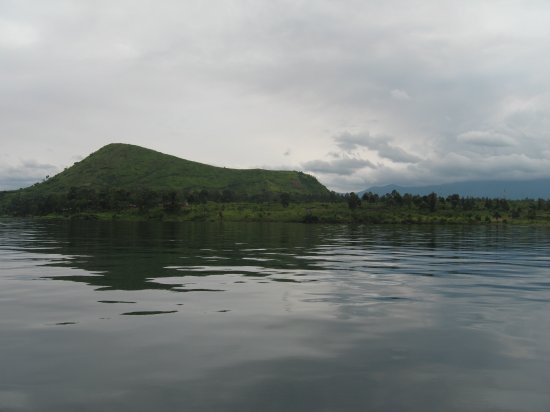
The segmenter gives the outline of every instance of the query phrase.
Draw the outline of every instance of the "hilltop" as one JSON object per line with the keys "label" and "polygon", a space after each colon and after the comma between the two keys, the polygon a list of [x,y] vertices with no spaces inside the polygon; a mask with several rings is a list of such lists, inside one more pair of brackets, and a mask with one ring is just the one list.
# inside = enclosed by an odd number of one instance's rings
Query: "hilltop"
{"label": "hilltop", "polygon": [[267,192],[278,194],[284,192],[297,196],[325,196],[330,192],[312,176],[297,171],[276,171],[260,169],[235,169],[213,166],[179,158],[135,145],[115,143],[103,147],[52,178],[23,190],[24,192],[42,195],[53,194],[66,194],[73,188],[85,188],[97,191],[109,189],[124,189],[130,191],[143,190],[162,191],[173,190],[183,192],[206,190],[211,192],[229,190],[237,194],[252,196]]}

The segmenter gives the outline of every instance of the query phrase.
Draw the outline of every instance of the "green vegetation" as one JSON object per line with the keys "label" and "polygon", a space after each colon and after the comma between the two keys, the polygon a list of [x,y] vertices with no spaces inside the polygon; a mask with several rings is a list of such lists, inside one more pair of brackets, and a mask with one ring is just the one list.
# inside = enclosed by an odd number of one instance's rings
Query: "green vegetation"
{"label": "green vegetation", "polygon": [[444,198],[434,194],[425,196],[402,195],[396,192],[381,197],[366,193],[361,200],[353,194],[337,195],[324,201],[294,201],[291,196],[274,197],[255,202],[226,199],[219,197],[215,200],[208,199],[205,192],[182,200],[177,192],[165,192],[162,196],[155,192],[140,192],[134,203],[125,199],[126,192],[111,192],[108,201],[90,192],[77,192],[68,197],[70,207],[62,210],[44,210],[40,204],[30,204],[31,211],[24,209],[28,203],[18,206],[11,213],[20,216],[42,216],[48,218],[92,219],[109,220],[216,221],[243,221],[326,223],[409,224],[550,224],[550,201],[541,199],[535,200],[528,199],[511,201],[503,199],[465,198],[455,195]]}
{"label": "green vegetation", "polygon": [[342,195],[330,192],[313,177],[300,172],[226,169],[184,160],[133,145],[113,144],[103,148],[61,173],[29,188],[8,192],[0,192],[0,215],[93,219],[193,221],[271,221],[317,223],[425,223],[450,224],[529,223],[550,224],[550,201],[542,199],[513,200],[481,198],[463,198],[456,194],[443,198],[434,193],[424,196],[394,192],[381,196],[368,192],[360,198],[354,193]]}
{"label": "green vegetation", "polygon": [[133,207],[146,211],[161,203],[167,212],[176,212],[185,201],[190,203],[212,201],[230,202],[235,201],[266,201],[283,196],[292,196],[294,200],[309,201],[329,198],[330,192],[312,176],[297,171],[275,171],[259,169],[242,170],[211,166],[182,159],[137,146],[124,144],[109,144],[57,175],[25,189],[0,193],[0,213],[20,215],[72,214],[87,211],[119,211]]}
{"label": "green vegetation", "polygon": [[67,194],[71,188],[83,188],[92,189],[98,192],[107,189],[122,189],[132,192],[144,189],[156,191],[174,190],[187,192],[205,190],[210,192],[227,190],[232,192],[237,196],[254,196],[265,192],[278,193],[287,192],[294,195],[313,196],[326,196],[330,192],[313,177],[302,172],[288,171],[275,171],[259,169],[234,169],[212,166],[182,159],[137,146],[125,144],[109,144],[55,176],[24,190],[26,193],[41,194]]}

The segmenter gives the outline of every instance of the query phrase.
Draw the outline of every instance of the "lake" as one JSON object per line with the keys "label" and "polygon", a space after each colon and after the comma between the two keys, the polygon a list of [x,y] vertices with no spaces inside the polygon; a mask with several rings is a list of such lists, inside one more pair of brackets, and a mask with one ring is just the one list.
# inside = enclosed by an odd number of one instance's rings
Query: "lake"
{"label": "lake", "polygon": [[242,411],[549,411],[550,404],[550,228],[507,226],[383,226],[197,223],[47,222],[27,220],[0,220],[0,411]]}

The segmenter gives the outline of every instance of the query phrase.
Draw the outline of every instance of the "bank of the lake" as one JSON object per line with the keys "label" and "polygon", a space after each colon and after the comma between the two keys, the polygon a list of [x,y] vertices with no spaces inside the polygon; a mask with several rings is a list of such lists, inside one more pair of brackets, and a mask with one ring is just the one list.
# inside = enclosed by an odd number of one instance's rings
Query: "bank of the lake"
{"label": "bank of the lake", "polygon": [[51,213],[39,217],[46,219],[110,220],[127,221],[162,221],[183,222],[187,221],[210,222],[222,221],[233,222],[281,222],[304,223],[358,223],[381,224],[473,224],[477,225],[496,224],[550,225],[550,211],[545,208],[538,209],[529,206],[529,201],[510,201],[507,210],[492,208],[476,207],[466,210],[461,208],[441,207],[433,211],[426,208],[391,206],[384,204],[370,204],[365,202],[361,205],[353,209],[345,202],[316,202],[283,204],[274,202],[268,203],[229,203],[207,202],[203,204],[193,204],[183,205],[175,211],[168,211],[160,206],[147,210],[131,207],[120,210],[98,211],[66,211],[62,213]]}

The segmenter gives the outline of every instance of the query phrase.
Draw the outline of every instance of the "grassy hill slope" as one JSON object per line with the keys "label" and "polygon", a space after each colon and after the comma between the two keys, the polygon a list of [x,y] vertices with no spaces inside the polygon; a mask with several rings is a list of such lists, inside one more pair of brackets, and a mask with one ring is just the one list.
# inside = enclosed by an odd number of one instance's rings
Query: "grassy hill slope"
{"label": "grassy hill slope", "polygon": [[296,195],[326,196],[330,191],[313,177],[302,172],[288,171],[275,171],[259,169],[238,169],[222,168],[182,159],[138,146],[118,143],[105,146],[69,168],[44,182],[23,190],[37,194],[60,194],[67,193],[71,187],[85,187],[97,190],[119,188],[130,190],[147,188],[155,191],[170,190],[187,191],[205,189],[211,191],[228,189],[238,193],[252,195],[266,191],[277,193],[287,192]]}

